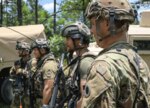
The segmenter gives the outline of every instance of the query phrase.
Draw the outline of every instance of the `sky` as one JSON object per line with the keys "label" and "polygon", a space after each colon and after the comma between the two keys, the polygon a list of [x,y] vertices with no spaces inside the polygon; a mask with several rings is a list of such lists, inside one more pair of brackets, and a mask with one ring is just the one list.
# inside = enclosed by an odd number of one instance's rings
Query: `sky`
{"label": "sky", "polygon": [[[45,9],[50,12],[53,12],[54,4],[54,0],[39,0],[39,5],[40,3],[43,7]],[[56,0],[57,3],[61,3],[61,0]],[[58,8],[58,7],[57,6],[57,8]]]}

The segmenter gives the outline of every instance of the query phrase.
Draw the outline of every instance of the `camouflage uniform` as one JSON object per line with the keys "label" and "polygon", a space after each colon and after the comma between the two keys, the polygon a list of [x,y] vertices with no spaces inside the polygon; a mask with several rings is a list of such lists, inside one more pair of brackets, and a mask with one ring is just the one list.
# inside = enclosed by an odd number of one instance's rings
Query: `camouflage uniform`
{"label": "camouflage uniform", "polygon": [[30,47],[28,43],[24,42],[17,42],[16,49],[17,50],[21,50],[26,51],[24,50],[28,51],[28,55],[25,56],[29,58],[26,58],[26,60],[23,60],[23,57],[19,60],[15,62],[13,67],[10,70],[10,74],[11,80],[15,80],[13,82],[13,89],[15,90],[13,90],[15,94],[14,93],[14,98],[10,106],[12,108],[16,108],[20,106],[21,105],[24,107],[22,108],[26,108],[26,104],[30,104],[28,103],[24,103],[25,99],[27,95],[26,96],[27,90],[27,82],[26,84],[27,79],[26,75],[25,75],[27,63],[30,59]]}
{"label": "camouflage uniform", "polygon": [[[44,83],[43,81],[47,79],[54,79],[55,75],[57,71],[58,67],[57,67],[58,65],[56,61],[53,56],[54,55],[48,54],[46,55],[42,58],[46,57],[43,61],[43,62],[41,66],[42,67],[38,67],[37,66],[38,70],[36,70],[36,72],[34,76],[35,94],[36,93],[35,95],[36,99],[36,103],[35,107],[37,108],[41,108],[42,104],[42,100],[40,99],[42,99],[42,95]],[[39,62],[41,62],[40,60]],[[38,65],[38,62],[37,63]]]}
{"label": "camouflage uniform", "polygon": [[[84,89],[84,84],[83,84],[87,77],[89,67],[90,67],[92,62],[94,61],[95,55],[91,52],[88,51],[87,46],[88,46],[90,39],[90,32],[87,26],[80,22],[76,22],[76,23],[71,24],[65,27],[62,31],[62,36],[66,37],[66,38],[70,37],[73,42],[74,48],[73,47],[72,51],[77,53],[78,50],[80,54],[81,49],[82,50],[86,51],[80,55],[77,54],[75,58],[71,60],[69,61],[71,61],[69,65],[70,65],[69,69],[68,78],[66,82],[68,84],[66,84],[68,89],[67,93],[70,94],[73,92],[72,97],[71,95],[72,99],[74,94],[75,95],[76,94],[77,96],[75,100],[76,101],[75,104],[80,99],[82,92],[81,94],[83,87]],[[83,45],[87,45],[86,47],[79,46],[76,44],[75,44],[78,39],[80,40],[80,44]],[[76,89],[80,90],[81,91],[76,91]],[[70,102],[69,100],[68,105]]]}
{"label": "camouflage uniform", "polygon": [[[149,86],[150,78],[150,71],[147,65],[143,60],[137,53],[134,47],[125,42],[126,40],[125,34],[128,30],[128,25],[134,21],[134,14],[130,5],[127,0],[93,0],[89,4],[86,11],[87,16],[93,24],[91,29],[93,33],[98,45],[106,48],[100,52],[98,56],[92,64],[85,88],[83,101],[82,108],[150,108],[149,102],[150,96],[150,84]],[[99,28],[103,26],[100,24],[107,24],[103,30]],[[107,42],[110,44],[105,43],[102,46],[102,42]],[[114,40],[113,41],[112,36],[114,36]]]}
{"label": "camouflage uniform", "polygon": [[[149,89],[150,89],[148,84],[150,79],[146,76],[149,76],[150,72],[147,65],[145,63],[138,55],[133,49],[131,46],[125,43],[117,43],[111,47],[101,52],[92,65],[89,76],[88,75],[87,83],[85,89],[85,96],[83,102],[84,102],[82,107],[85,108],[132,108],[135,97],[137,95],[137,91],[138,91],[138,95],[137,102],[140,107],[137,108],[148,108],[148,104],[147,106],[148,100],[147,96],[149,93]],[[141,105],[144,104],[144,107]],[[137,87],[140,86],[139,88]],[[137,90],[140,89],[139,91]]]}
{"label": "camouflage uniform", "polygon": [[[12,84],[16,86],[14,86],[15,91],[17,88],[19,92],[20,91],[23,93],[16,94],[17,90],[16,93],[14,90],[15,95],[14,93],[15,97],[14,95],[14,100],[12,102],[11,106],[9,107],[14,108],[19,107],[22,102],[22,104],[23,108],[26,108],[26,105],[30,103],[28,103],[26,102],[25,104],[25,100],[27,99],[25,99],[27,95],[26,95],[28,87],[27,89],[27,82],[26,84],[27,79],[24,73],[25,73],[25,67],[27,63],[28,62],[24,63],[22,61],[19,67],[15,72],[14,70],[14,66],[12,67],[10,72],[12,77],[13,75],[15,78],[14,77],[15,82]],[[21,84],[19,89],[18,86],[19,88],[18,84]],[[21,88],[22,85],[23,88]],[[22,64],[24,65],[21,65]],[[14,73],[16,74],[13,74]]]}
{"label": "camouflage uniform", "polygon": [[[43,106],[42,100],[43,96],[44,82],[46,80],[54,80],[56,72],[57,72],[58,68],[58,64],[53,54],[52,54],[48,51],[49,52],[45,54],[45,55],[38,59],[36,58],[37,59],[36,68],[32,68],[33,72],[32,77],[33,80],[32,80],[34,84],[34,107],[37,108],[41,108],[41,105],[43,108],[42,104]],[[38,48],[39,51],[40,49],[41,48],[45,48],[45,50],[49,50],[49,44],[47,40],[43,39],[37,39],[35,45],[33,42],[32,48],[35,49],[33,48]]]}

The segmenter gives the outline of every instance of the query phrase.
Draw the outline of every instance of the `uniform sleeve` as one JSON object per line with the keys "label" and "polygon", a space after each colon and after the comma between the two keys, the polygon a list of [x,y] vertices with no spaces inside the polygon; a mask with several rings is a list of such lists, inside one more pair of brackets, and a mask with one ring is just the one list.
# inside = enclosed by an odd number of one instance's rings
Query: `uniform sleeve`
{"label": "uniform sleeve", "polygon": [[25,71],[25,69],[19,68],[16,70],[16,74],[23,74]]}
{"label": "uniform sleeve", "polygon": [[25,72],[25,69],[19,68],[15,69],[15,66],[14,66],[10,69],[10,73],[11,75],[14,74],[21,74]]}
{"label": "uniform sleeve", "polygon": [[56,61],[52,60],[49,60],[48,62],[47,60],[43,67],[43,77],[44,81],[46,79],[54,79],[55,76],[58,69],[58,65]]}
{"label": "uniform sleeve", "polygon": [[90,57],[86,57],[84,58],[80,61],[79,72],[80,70],[80,75],[81,79],[86,79],[87,77],[88,72],[89,74],[89,69],[91,66],[91,65],[94,60],[94,58]]}
{"label": "uniform sleeve", "polygon": [[114,108],[112,104],[113,104],[113,102],[111,98],[110,97],[111,92],[110,88],[112,87],[112,77],[108,69],[107,70],[107,65],[105,65],[106,63],[101,62],[101,63],[102,64],[96,63],[93,64],[88,77],[87,80],[87,81],[84,91],[84,95],[83,99],[82,108]]}
{"label": "uniform sleeve", "polygon": [[20,69],[20,60],[16,60],[14,63],[14,65],[12,66],[10,70],[10,74],[16,74],[16,71],[19,67]]}
{"label": "uniform sleeve", "polygon": [[140,78],[142,81],[143,93],[146,92],[145,94],[147,98],[147,102],[149,107],[150,107],[150,82],[149,84],[150,80],[150,71],[146,63],[142,60],[142,62],[140,64],[140,70],[141,74],[140,72]]}

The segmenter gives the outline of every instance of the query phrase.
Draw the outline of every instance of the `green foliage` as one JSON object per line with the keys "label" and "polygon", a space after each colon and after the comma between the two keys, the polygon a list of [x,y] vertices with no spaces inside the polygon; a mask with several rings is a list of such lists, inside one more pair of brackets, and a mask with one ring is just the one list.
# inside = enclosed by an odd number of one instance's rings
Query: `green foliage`
{"label": "green foliage", "polygon": [[[17,4],[17,0],[14,0],[7,3],[5,1],[3,4],[3,26],[17,26],[19,24],[18,19],[18,14],[17,10],[18,10]],[[22,25],[36,24],[35,23],[35,0],[27,0],[26,2],[23,0],[22,1]],[[41,5],[38,5],[38,22],[41,23],[42,23],[42,22],[45,18],[50,17],[48,12],[45,10],[44,9]]]}
{"label": "green foliage", "polygon": [[55,36],[52,36],[49,38],[50,42],[50,46],[51,50],[54,54],[56,57],[60,57],[63,52],[65,52],[64,38],[62,36],[58,35],[53,35]]}
{"label": "green foliage", "polygon": [[142,2],[149,2],[149,0],[142,0]]}
{"label": "green foliage", "polygon": [[60,15],[60,18],[65,18],[66,20],[65,24],[67,22],[74,22],[78,20],[82,20],[83,22],[83,11],[84,13],[83,4],[84,6],[83,1],[85,0],[64,0],[60,5],[60,10],[62,11]]}
{"label": "green foliage", "polygon": [[57,33],[60,33],[62,27],[65,25],[76,22],[76,21],[80,21],[86,23],[87,23],[86,19],[84,15],[87,5],[88,4],[90,0],[62,0],[61,4],[59,4],[59,10],[57,10],[61,12],[59,13],[57,13]]}

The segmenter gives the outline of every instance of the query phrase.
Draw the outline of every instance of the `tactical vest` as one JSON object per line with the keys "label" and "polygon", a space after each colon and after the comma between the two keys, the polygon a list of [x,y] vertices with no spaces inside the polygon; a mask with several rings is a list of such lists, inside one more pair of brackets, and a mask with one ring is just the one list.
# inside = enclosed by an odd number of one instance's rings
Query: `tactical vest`
{"label": "tactical vest", "polygon": [[114,82],[106,82],[113,85],[113,87],[112,87],[114,92],[116,105],[117,108],[149,108],[149,93],[150,95],[149,83],[150,79],[149,75],[149,70],[147,66],[140,56],[135,52],[133,47],[126,43],[122,42],[121,43],[117,43],[106,49],[101,52],[100,53],[93,64],[94,66],[94,63],[100,61],[104,61],[110,65],[110,73],[112,76],[114,80]]}
{"label": "tactical vest", "polygon": [[[10,79],[12,82],[13,90],[13,94],[14,92],[15,96],[24,95],[28,94],[27,93],[28,86],[27,81],[27,75],[26,77],[24,73],[25,71],[27,66],[27,62],[30,61],[30,57],[25,61],[24,62],[22,58],[19,60],[15,61],[14,65],[10,71],[10,75],[11,73],[10,78]],[[18,67],[16,71],[15,69],[15,65],[16,66]]]}
{"label": "tactical vest", "polygon": [[15,66],[19,67],[18,68],[17,71],[21,73],[24,71],[22,70],[25,70],[27,63],[30,59],[30,57],[28,60],[24,61],[22,59],[21,57],[21,59],[14,62],[14,66],[10,69],[10,74],[16,74],[15,70]]}
{"label": "tactical vest", "polygon": [[42,93],[44,85],[43,72],[43,67],[46,62],[50,60],[55,60],[53,55],[52,54],[48,54],[46,55],[42,58],[42,59],[37,62],[37,65],[36,70],[33,75],[32,78],[34,81],[34,94],[36,98],[42,98]]}
{"label": "tactical vest", "polygon": [[89,70],[88,70],[94,60],[96,56],[96,55],[91,52],[87,52],[85,53],[81,56],[78,57],[71,61],[75,63],[71,65],[73,67],[71,67],[69,75],[68,74],[67,84],[66,88],[67,88],[66,94],[72,94],[72,98],[75,94],[76,96],[77,101],[79,98],[80,100],[81,95],[80,90],[80,86],[81,78],[83,81],[83,79],[85,80],[86,79],[89,72]]}

